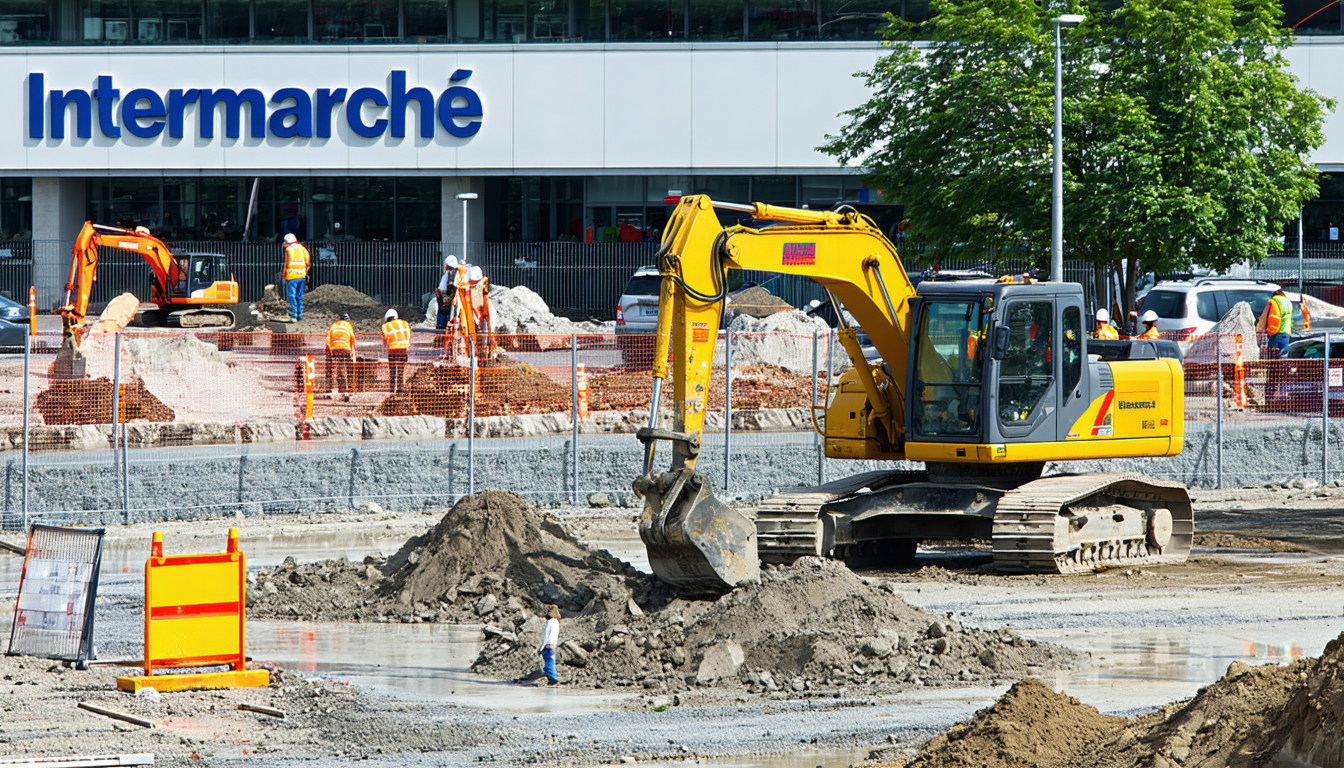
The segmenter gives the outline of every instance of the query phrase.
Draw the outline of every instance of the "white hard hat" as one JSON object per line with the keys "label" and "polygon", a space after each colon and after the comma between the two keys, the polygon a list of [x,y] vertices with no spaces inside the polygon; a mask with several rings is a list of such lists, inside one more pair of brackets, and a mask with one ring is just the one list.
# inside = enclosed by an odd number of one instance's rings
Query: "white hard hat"
{"label": "white hard hat", "polygon": [[1097,322],[1106,323],[1110,322],[1110,316],[1108,310],[1102,308],[1097,310],[1095,318]]}
{"label": "white hard hat", "polygon": [[398,314],[395,309],[389,309],[385,314],[384,320],[389,321],[394,320],[398,318]]}
{"label": "white hard hat", "polygon": [[284,237],[284,242],[287,244],[292,244],[297,242],[297,239],[293,233],[287,233]]}
{"label": "white hard hat", "polygon": [[472,281],[478,281],[483,279],[483,272],[481,267],[473,265],[470,269],[469,278]]}
{"label": "white hard hat", "polygon": [[134,231],[138,234],[146,236],[150,236],[151,235],[150,231],[147,227],[143,226],[136,226]]}
{"label": "white hard hat", "polygon": [[454,255],[450,255],[445,258],[444,263],[445,268],[450,269],[456,269],[458,266],[458,258]]}
{"label": "white hard hat", "polygon": [[1141,321],[1144,323],[1154,323],[1158,321],[1158,314],[1153,310],[1148,310],[1142,314]]}

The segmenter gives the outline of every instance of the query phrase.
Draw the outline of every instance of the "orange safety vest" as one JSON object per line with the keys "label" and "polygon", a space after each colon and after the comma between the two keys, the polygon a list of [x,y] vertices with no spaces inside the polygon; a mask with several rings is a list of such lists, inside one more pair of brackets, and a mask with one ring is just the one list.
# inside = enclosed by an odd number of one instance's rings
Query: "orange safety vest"
{"label": "orange safety vest", "polygon": [[411,328],[405,320],[395,319],[386,323],[381,327],[385,344],[388,350],[405,350],[409,348],[411,336]]}
{"label": "orange safety vest", "polygon": [[1288,334],[1292,333],[1292,304],[1285,296],[1274,295],[1268,303],[1269,309],[1266,328],[1267,335],[1275,335],[1281,333]]}
{"label": "orange safety vest", "polygon": [[344,350],[353,352],[355,331],[350,321],[338,321],[331,326],[326,337],[326,347],[328,351]]}
{"label": "orange safety vest", "polygon": [[1137,338],[1144,339],[1160,339],[1160,333],[1155,324]]}
{"label": "orange safety vest", "polygon": [[1118,331],[1107,322],[1098,326],[1095,338],[1103,340],[1114,340],[1119,339]]}
{"label": "orange safety vest", "polygon": [[304,279],[311,262],[310,255],[307,249],[301,243],[286,244],[285,251],[286,260],[285,273],[285,279]]}

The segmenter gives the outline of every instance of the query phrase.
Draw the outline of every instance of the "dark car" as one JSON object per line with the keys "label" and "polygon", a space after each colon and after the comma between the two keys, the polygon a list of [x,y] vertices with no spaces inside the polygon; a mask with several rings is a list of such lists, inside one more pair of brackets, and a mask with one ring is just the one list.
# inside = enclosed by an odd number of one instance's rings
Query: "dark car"
{"label": "dark car", "polygon": [[28,307],[5,297],[0,296],[0,349],[22,349],[30,317]]}
{"label": "dark car", "polygon": [[1301,338],[1291,343],[1284,359],[1267,362],[1266,408],[1270,410],[1320,413],[1323,401],[1322,392],[1324,373],[1322,365],[1325,355],[1326,339],[1329,339],[1329,358],[1330,416],[1344,415],[1344,333],[1329,333]]}

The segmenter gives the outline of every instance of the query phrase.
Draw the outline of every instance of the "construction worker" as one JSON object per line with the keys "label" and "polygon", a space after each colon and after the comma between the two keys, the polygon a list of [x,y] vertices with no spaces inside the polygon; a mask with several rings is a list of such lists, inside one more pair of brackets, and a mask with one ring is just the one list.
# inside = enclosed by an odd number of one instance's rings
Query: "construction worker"
{"label": "construction worker", "polygon": [[1156,325],[1158,320],[1158,316],[1154,310],[1149,310],[1143,313],[1140,319],[1144,326],[1144,331],[1137,337],[1141,339],[1160,339],[1161,337]]}
{"label": "construction worker", "polygon": [[1293,328],[1293,310],[1292,305],[1282,288],[1277,288],[1273,294],[1262,312],[1261,320],[1268,335],[1267,347],[1278,351],[1278,357],[1285,357]]}
{"label": "construction worker", "polygon": [[[326,336],[326,379],[328,391],[340,396],[344,393],[347,401],[352,388],[355,335],[353,325],[348,314],[344,314],[329,329]],[[337,388],[332,388],[334,379]]]}
{"label": "construction worker", "polygon": [[476,350],[488,356],[492,342],[491,331],[491,311],[489,297],[489,280],[484,276],[482,268],[473,264],[467,272],[467,280],[459,285],[459,303],[462,323],[465,333],[470,339],[473,349],[477,344],[484,343],[485,351]]}
{"label": "construction worker", "polygon": [[436,330],[445,330],[449,322],[453,321],[457,308],[456,302],[458,285],[462,282],[464,270],[455,255],[450,255],[445,258],[443,272],[435,291],[435,296],[438,303],[438,308],[436,320]]}
{"label": "construction worker", "polygon": [[307,273],[311,263],[311,258],[307,249],[299,242],[293,233],[284,235],[284,245],[285,265],[284,274],[286,298],[290,308],[290,316],[294,322],[301,321],[303,312],[303,298]]}
{"label": "construction worker", "polygon": [[383,338],[387,354],[390,390],[394,393],[401,391],[403,382],[403,374],[407,362],[411,336],[411,327],[406,321],[400,319],[395,309],[389,309],[385,315],[385,322],[382,327]]}
{"label": "construction worker", "polygon": [[1110,314],[1105,308],[1097,309],[1095,318],[1096,320],[1096,329],[1094,334],[1094,338],[1102,340],[1114,340],[1119,339],[1119,335],[1117,331],[1110,323]]}

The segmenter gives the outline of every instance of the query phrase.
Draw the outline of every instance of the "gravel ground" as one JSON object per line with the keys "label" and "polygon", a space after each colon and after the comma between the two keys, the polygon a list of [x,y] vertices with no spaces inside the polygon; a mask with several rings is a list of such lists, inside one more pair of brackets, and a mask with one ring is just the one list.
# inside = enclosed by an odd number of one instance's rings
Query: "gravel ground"
{"label": "gravel ground", "polygon": [[[1006,686],[871,695],[866,691],[840,688],[831,697],[793,700],[738,690],[688,693],[678,701],[643,693],[617,696],[593,706],[578,706],[562,692],[519,689],[517,705],[503,685],[497,706],[464,708],[443,697],[412,696],[391,686],[341,685],[343,677],[295,668],[287,669],[285,685],[311,689],[349,709],[319,707],[282,728],[231,708],[235,693],[164,696],[177,714],[160,713],[153,738],[72,709],[87,696],[130,709],[137,700],[111,690],[111,670],[48,672],[49,663],[4,658],[3,674],[37,680],[37,685],[0,682],[0,756],[155,750],[165,764],[259,764],[253,749],[240,742],[265,737],[263,764],[343,765],[358,758],[365,765],[604,764],[629,756],[644,760],[712,759],[820,750],[815,764],[848,765],[866,747],[910,748],[996,699]],[[1319,652],[1344,626],[1344,561],[1331,553],[1343,551],[1344,512],[1337,498],[1296,490],[1246,489],[1197,495],[1200,527],[1306,545],[1315,552],[1197,548],[1189,565],[1066,577],[1002,577],[982,572],[989,555],[978,548],[941,548],[923,557],[916,571],[864,573],[895,583],[906,602],[972,627],[1005,629],[1093,654],[1089,667],[1046,679],[1105,712],[1131,714],[1154,709],[1218,679],[1232,659],[1262,664]],[[248,519],[240,522],[251,566],[276,565],[289,553],[301,562],[338,556],[390,555],[406,537],[426,531],[439,516],[344,514]],[[170,553],[218,549],[228,522],[139,524],[109,529],[95,641],[102,657],[138,656],[140,566],[153,529],[165,529]],[[639,549],[628,510],[560,509],[556,515],[581,538],[607,544],[615,551]],[[8,626],[20,558],[0,553],[0,635]],[[41,732],[42,749],[26,736]]]}

